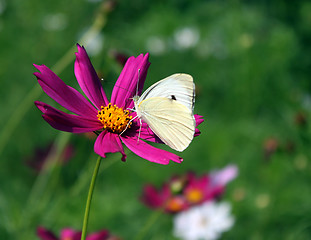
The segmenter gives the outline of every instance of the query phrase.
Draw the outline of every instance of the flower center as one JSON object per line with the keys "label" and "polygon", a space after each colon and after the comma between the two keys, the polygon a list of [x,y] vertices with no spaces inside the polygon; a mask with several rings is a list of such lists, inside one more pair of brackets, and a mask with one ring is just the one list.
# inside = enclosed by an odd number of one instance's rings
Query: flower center
{"label": "flower center", "polygon": [[131,124],[130,120],[132,119],[132,116],[129,116],[129,111],[127,110],[123,110],[123,109],[109,103],[106,107],[101,106],[101,110],[98,111],[98,115],[97,116],[103,125],[103,129],[105,129],[111,132],[119,134],[123,132],[126,128],[126,127],[130,128]]}
{"label": "flower center", "polygon": [[194,203],[198,203],[203,200],[203,195],[202,191],[201,191],[197,189],[191,189],[193,190],[189,190],[186,194],[186,197],[189,202]]}
{"label": "flower center", "polygon": [[174,212],[178,212],[184,209],[186,206],[184,199],[176,197],[174,197],[170,199],[169,200],[167,203],[166,207],[169,211]]}

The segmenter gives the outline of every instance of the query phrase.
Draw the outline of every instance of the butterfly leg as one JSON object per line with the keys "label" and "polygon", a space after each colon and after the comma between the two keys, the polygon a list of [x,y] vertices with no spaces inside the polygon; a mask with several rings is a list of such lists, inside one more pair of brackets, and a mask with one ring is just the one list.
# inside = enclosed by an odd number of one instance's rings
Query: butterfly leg
{"label": "butterfly leg", "polygon": [[132,121],[138,117],[139,116],[135,116],[135,117],[131,119],[128,123],[126,127],[119,135],[122,135],[127,129],[129,125]]}
{"label": "butterfly leg", "polygon": [[141,133],[142,123],[141,119],[139,119],[140,123],[139,133],[138,137],[137,144],[139,143],[140,135]]}

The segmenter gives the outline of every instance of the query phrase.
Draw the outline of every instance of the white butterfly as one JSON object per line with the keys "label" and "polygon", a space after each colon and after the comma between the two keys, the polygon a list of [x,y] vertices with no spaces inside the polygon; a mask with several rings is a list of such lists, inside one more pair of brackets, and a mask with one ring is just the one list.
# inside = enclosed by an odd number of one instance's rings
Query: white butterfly
{"label": "white butterfly", "polygon": [[196,126],[193,111],[194,105],[195,87],[192,76],[185,74],[174,74],[164,79],[159,81],[151,86],[140,96],[135,96],[133,99],[136,113],[138,118],[148,124],[150,128],[164,143],[173,149],[178,151],[182,151],[188,147],[194,136]]}

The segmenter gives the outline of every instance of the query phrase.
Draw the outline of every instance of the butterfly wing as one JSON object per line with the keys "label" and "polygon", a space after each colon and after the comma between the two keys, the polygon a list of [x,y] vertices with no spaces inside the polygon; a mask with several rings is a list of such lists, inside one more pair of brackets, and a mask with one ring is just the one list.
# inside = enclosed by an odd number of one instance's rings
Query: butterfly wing
{"label": "butterfly wing", "polygon": [[189,145],[193,138],[195,131],[195,120],[193,115],[191,111],[186,107],[182,104],[175,100],[164,97],[153,97],[142,101],[138,106],[139,110],[139,114],[141,119],[148,124],[151,129],[164,143],[173,149],[179,151],[183,151]]}
{"label": "butterfly wing", "polygon": [[143,101],[150,98],[157,97],[161,97],[170,99],[175,100],[180,103],[187,107],[193,113],[194,101],[195,91],[195,87],[192,76],[188,74],[184,74],[178,73],[179,74],[174,74],[164,79],[159,81],[148,88],[141,96],[138,101],[138,104]]}

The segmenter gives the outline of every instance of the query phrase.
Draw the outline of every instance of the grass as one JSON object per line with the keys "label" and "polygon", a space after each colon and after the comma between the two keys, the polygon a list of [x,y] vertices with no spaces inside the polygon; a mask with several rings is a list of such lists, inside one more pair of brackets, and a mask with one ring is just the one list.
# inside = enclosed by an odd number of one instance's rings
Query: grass
{"label": "grass", "polygon": [[[129,153],[127,162],[119,162],[120,154],[110,154],[102,163],[94,194],[89,225],[89,231],[96,231],[104,228],[125,239],[134,239],[153,212],[141,204],[138,200],[145,182],[160,185],[172,175],[192,170],[201,174],[234,162],[239,168],[239,177],[228,185],[224,199],[232,204],[236,222],[233,228],[223,235],[222,239],[286,239],[307,239],[311,234],[310,202],[311,196],[309,183],[311,179],[310,150],[310,50],[310,18],[307,11],[311,5],[305,0],[295,4],[276,2],[268,5],[254,1],[248,2],[190,1],[148,2],[135,0],[119,2],[107,17],[107,23],[101,32],[103,41],[99,52],[92,53],[91,60],[100,76],[104,78],[104,88],[109,94],[122,68],[111,55],[112,49],[128,55],[150,52],[151,63],[145,87],[173,73],[182,72],[191,74],[195,80],[197,91],[195,112],[204,116],[205,122],[199,127],[202,132],[181,155],[185,159],[182,164],[156,165]],[[80,135],[71,135],[67,138],[44,122],[34,104],[21,119],[3,147],[0,164],[0,239],[35,239],[36,226],[42,225],[58,233],[64,226],[81,229],[87,192],[96,157],[93,151],[93,140]],[[46,65],[52,67],[78,40],[92,24],[101,3],[93,3],[86,1],[13,1],[5,1],[5,7],[0,16],[0,64],[1,126],[5,126],[16,108],[24,103],[26,94],[36,85],[33,63]],[[63,139],[75,147],[75,155],[66,165],[52,167],[39,176],[24,163],[33,155],[36,148],[46,146],[51,142]],[[173,239],[171,216],[162,215],[146,235],[146,239]],[[176,31],[186,28],[199,33],[198,40],[191,48],[178,47],[176,43]],[[72,62],[59,75],[69,85],[77,87]],[[278,141],[278,148],[268,159],[264,157],[263,143],[272,137]],[[44,24],[60,13],[64,23],[55,29]],[[39,177],[43,183],[35,192],[31,190]],[[48,97],[41,95],[38,99],[56,106]],[[161,44],[159,49],[154,42],[150,45],[152,39]]]}

